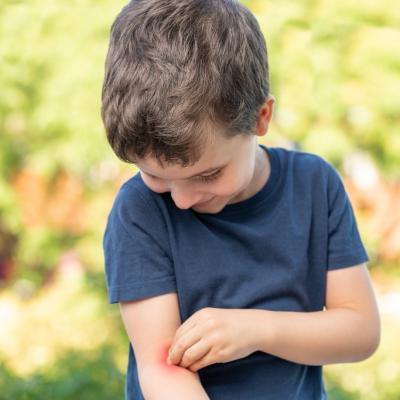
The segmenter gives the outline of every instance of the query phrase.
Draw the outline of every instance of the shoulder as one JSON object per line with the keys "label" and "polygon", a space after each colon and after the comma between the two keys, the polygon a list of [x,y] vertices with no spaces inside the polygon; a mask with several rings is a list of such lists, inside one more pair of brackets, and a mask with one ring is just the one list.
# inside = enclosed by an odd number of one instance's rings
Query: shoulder
{"label": "shoulder", "polygon": [[286,173],[303,179],[308,178],[313,179],[317,178],[325,180],[328,180],[330,175],[334,174],[338,174],[334,166],[328,161],[321,156],[314,153],[298,150],[288,149],[280,147],[275,147],[274,150],[281,160],[282,164],[286,166]]}
{"label": "shoulder", "polygon": [[148,211],[156,206],[157,201],[156,196],[160,197],[160,195],[150,191],[144,183],[139,172],[138,172],[122,184],[117,192],[112,206],[112,210],[118,210],[126,214],[132,215],[137,214],[141,214],[146,210]]}
{"label": "shoulder", "polygon": [[140,174],[138,173],[133,176],[122,184],[116,194],[112,207],[112,212],[116,210],[126,213],[135,212],[135,210],[141,210],[146,207],[146,198],[148,197],[141,183]]}
{"label": "shoulder", "polygon": [[144,183],[141,178],[140,173],[138,173],[123,183],[119,189],[116,195],[110,211],[108,219],[118,220],[119,224],[123,225],[126,227],[130,225],[135,224],[144,228],[148,229],[152,227],[159,226],[162,219],[162,213],[160,207],[160,199],[161,195],[151,192]]}

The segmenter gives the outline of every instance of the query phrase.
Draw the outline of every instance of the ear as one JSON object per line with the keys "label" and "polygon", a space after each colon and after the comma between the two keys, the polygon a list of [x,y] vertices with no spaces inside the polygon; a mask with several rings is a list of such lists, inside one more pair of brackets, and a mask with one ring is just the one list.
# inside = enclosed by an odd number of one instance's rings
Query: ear
{"label": "ear", "polygon": [[270,95],[269,95],[262,106],[259,111],[258,120],[256,128],[256,135],[259,136],[263,136],[267,133],[269,125],[270,122],[272,117],[273,107],[275,100],[274,96]]}

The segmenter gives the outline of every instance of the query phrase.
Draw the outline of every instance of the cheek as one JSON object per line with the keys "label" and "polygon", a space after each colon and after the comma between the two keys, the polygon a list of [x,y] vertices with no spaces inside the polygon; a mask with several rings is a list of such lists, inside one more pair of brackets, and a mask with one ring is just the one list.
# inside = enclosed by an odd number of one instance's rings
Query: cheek
{"label": "cheek", "polygon": [[220,181],[213,189],[213,193],[218,196],[223,197],[225,196],[229,196],[237,192],[245,184],[243,175],[237,174],[239,175],[232,176],[223,180]]}

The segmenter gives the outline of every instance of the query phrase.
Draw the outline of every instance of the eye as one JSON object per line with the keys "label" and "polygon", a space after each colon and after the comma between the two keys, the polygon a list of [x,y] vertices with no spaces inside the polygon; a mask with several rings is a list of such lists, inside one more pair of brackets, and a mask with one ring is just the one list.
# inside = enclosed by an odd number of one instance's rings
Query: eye
{"label": "eye", "polygon": [[222,170],[221,169],[217,171],[210,175],[204,176],[199,176],[197,177],[200,181],[204,182],[208,182],[212,181],[216,179],[220,176]]}

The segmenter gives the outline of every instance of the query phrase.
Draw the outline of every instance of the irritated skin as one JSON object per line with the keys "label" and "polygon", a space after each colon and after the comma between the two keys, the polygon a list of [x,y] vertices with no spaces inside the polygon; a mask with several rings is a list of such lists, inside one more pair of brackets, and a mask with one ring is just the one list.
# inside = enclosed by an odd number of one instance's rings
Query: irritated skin
{"label": "irritated skin", "polygon": [[171,341],[161,346],[155,363],[150,363],[149,367],[141,371],[140,377],[141,387],[144,398],[148,400],[173,398],[197,400],[210,400],[201,383],[199,376],[185,368],[173,364],[169,365],[167,361]]}
{"label": "irritated skin", "polygon": [[170,344],[165,344],[161,349],[158,360],[158,363],[161,369],[165,371],[178,373],[178,372],[182,371],[183,368],[174,364],[168,364],[167,361],[169,352]]}

